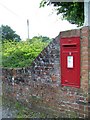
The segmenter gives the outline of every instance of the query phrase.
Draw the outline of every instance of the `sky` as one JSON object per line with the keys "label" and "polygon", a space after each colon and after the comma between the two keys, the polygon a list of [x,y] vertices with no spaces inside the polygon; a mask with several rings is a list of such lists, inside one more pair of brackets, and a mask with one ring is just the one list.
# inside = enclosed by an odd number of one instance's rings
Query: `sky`
{"label": "sky", "polygon": [[27,21],[28,18],[29,22],[29,35],[30,39],[35,36],[41,36],[39,35],[46,36],[51,38],[55,38],[60,32],[61,31],[69,30],[71,29],[75,29],[77,28],[76,25],[73,25],[68,22],[69,21],[63,20],[60,18],[62,17],[61,15],[57,15],[54,7],[52,6],[54,5],[43,7],[45,8],[39,8],[39,3],[40,5],[41,0],[0,0],[0,27],[3,23],[3,25],[7,25],[11,27],[19,36],[20,34],[21,39],[24,40],[28,38]]}

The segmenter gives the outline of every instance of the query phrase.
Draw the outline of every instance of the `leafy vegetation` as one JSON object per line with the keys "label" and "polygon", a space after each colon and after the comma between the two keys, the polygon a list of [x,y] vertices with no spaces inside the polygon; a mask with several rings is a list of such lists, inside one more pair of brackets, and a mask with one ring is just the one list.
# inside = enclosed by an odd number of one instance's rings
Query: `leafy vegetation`
{"label": "leafy vegetation", "polygon": [[[71,24],[77,24],[78,26],[82,26],[84,22],[84,2],[75,2],[75,0],[71,1],[73,2],[51,2],[52,5],[53,3],[53,5],[58,7],[56,7],[57,13],[58,14],[62,14],[63,18],[64,19],[68,20]],[[44,7],[46,5],[50,5],[50,0],[42,0],[40,4],[40,7]]]}
{"label": "leafy vegetation", "polygon": [[[12,40],[11,41],[8,41],[7,40],[6,41],[4,40],[4,42],[2,43],[2,65],[1,65],[2,67],[16,68],[16,67],[27,67],[28,65],[31,65],[32,61],[40,54],[41,51],[47,46],[49,42],[51,41],[49,38],[47,38],[48,40],[45,40],[46,39],[46,37],[44,37],[45,39],[43,39],[43,37],[41,36],[40,37],[35,37],[30,40],[27,40],[27,41],[20,41],[20,42],[12,41]],[[43,40],[45,40],[44,42]]]}
{"label": "leafy vegetation", "polygon": [[21,40],[20,36],[16,34],[16,32],[11,29],[12,28],[7,25],[6,26],[2,25],[0,28],[2,33],[2,41],[6,40],[10,40],[14,41],[12,40],[19,41]]}
{"label": "leafy vegetation", "polygon": [[16,117],[17,118],[45,118],[47,116],[43,113],[41,113],[37,111],[37,112],[32,110],[32,109],[29,108],[23,105],[18,102],[15,103],[15,108],[19,111]]}

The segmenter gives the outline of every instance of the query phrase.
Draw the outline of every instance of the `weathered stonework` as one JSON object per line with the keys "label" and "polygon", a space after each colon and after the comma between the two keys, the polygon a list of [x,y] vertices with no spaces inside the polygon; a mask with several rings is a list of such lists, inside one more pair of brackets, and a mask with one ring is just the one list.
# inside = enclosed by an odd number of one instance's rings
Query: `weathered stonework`
{"label": "weathered stonework", "polygon": [[[59,36],[54,39],[40,54],[34,61],[30,67],[25,68],[11,69],[3,68],[2,70],[3,90],[3,94],[21,102],[31,108],[41,111],[48,113],[46,114],[51,114],[55,117],[57,116],[63,118],[88,118],[90,113],[90,109],[89,105],[90,99],[90,53],[90,32],[89,27],[83,27],[83,28],[76,30],[72,30],[61,32]],[[60,38],[67,37],[78,37],[76,36],[80,36],[81,46],[81,54],[80,52],[81,58],[81,78],[80,83],[81,81],[80,89],[78,88],[62,86],[61,84],[60,55]]]}

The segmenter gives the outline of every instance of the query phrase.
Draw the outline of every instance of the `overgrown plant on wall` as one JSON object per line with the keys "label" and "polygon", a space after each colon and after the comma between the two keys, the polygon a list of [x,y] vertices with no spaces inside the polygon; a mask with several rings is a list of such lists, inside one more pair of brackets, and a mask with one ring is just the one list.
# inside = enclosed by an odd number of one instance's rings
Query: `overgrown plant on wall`
{"label": "overgrown plant on wall", "polygon": [[40,38],[42,37],[34,37],[33,39],[25,41],[16,42],[11,40],[11,41],[9,40],[8,42],[7,40],[2,43],[2,65],[0,66],[5,67],[10,67],[8,68],[12,67],[10,68],[21,67],[28,67],[26,66],[31,65],[32,62],[48,44],[49,42],[49,40],[46,41],[48,42],[43,41],[45,42],[41,41],[44,40]]}

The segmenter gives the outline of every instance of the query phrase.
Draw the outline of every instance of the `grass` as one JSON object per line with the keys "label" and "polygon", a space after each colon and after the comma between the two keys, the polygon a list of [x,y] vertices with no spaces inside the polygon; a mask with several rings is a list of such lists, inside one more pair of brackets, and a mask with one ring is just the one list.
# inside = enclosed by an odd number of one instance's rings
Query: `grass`
{"label": "grass", "polygon": [[46,115],[42,113],[34,111],[28,108],[28,107],[23,106],[22,107],[20,103],[16,102],[15,107],[19,112],[18,111],[17,118],[45,118]]}
{"label": "grass", "polygon": [[37,110],[37,112],[35,111],[34,111],[26,106],[22,105],[20,102],[11,100],[11,99],[4,96],[3,97],[3,102],[2,102],[4,107],[8,108],[12,110],[16,110],[17,111],[15,119],[16,118],[45,118],[48,116],[46,114],[38,112]]}

